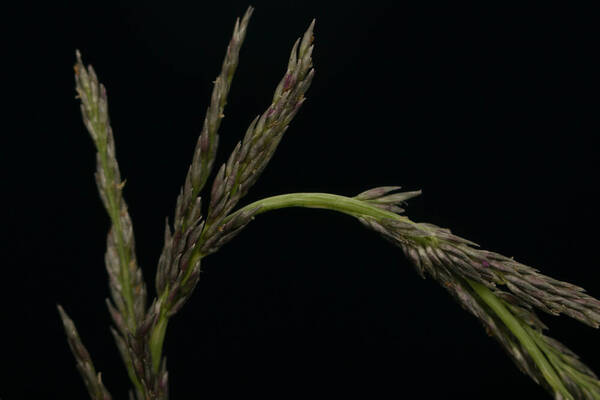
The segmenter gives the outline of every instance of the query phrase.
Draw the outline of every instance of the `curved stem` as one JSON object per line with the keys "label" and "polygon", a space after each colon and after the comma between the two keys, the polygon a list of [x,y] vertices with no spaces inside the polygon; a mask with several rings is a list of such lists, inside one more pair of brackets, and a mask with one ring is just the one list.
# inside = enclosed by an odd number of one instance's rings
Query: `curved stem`
{"label": "curved stem", "polygon": [[[275,196],[259,200],[246,206],[229,216],[226,221],[234,217],[237,213],[257,209],[256,215],[273,210],[290,207],[299,207],[327,209],[347,214],[356,217],[371,217],[379,219],[383,218],[401,220],[407,223],[414,224],[411,220],[406,217],[375,207],[367,202],[343,196],[323,193],[294,193]],[[498,297],[482,284],[466,279],[469,284],[480,297],[502,321],[521,343],[532,358],[549,384],[566,399],[573,399],[550,362],[546,357],[528,330],[506,307]]]}
{"label": "curved stem", "polygon": [[[367,217],[392,219],[401,220],[407,223],[415,224],[410,219],[392,212],[381,209],[370,204],[368,202],[349,197],[325,193],[291,193],[289,194],[279,195],[266,198],[256,201],[240,209],[226,217],[223,223],[227,222],[241,213],[246,211],[258,209],[254,215],[258,215],[268,211],[284,208],[293,207],[298,207],[324,209],[340,212],[355,217]],[[193,264],[205,256],[197,249],[193,253],[189,263]]]}
{"label": "curved stem", "polygon": [[299,207],[325,209],[336,211],[356,217],[363,216],[370,216],[376,218],[385,218],[401,220],[412,223],[408,218],[376,207],[364,201],[344,196],[325,193],[293,193],[270,197],[256,201],[242,208],[229,216],[226,221],[241,212],[258,208],[257,215],[272,210],[290,207]]}

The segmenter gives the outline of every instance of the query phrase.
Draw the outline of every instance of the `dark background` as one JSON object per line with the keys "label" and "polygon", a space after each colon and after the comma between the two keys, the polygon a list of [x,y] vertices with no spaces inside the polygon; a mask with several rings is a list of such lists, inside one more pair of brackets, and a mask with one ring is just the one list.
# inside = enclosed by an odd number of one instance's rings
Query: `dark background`
{"label": "dark background", "polygon": [[[599,298],[597,147],[597,64],[591,63],[597,49],[589,10],[523,7],[407,6],[392,2],[354,2],[280,1],[256,3],[222,126],[219,163],[223,162],[254,116],[264,111],[285,68],[292,43],[316,17],[315,79],[307,100],[264,174],[243,203],[286,192],[319,191],[351,195],[379,185],[401,185],[408,190],[423,189],[423,196],[410,201],[407,213],[413,220],[439,224],[490,249],[515,258],[552,276],[583,286]],[[247,2],[152,3],[56,2],[6,12],[4,95],[3,197],[9,201],[4,218],[2,365],[1,398],[86,398],[55,309],[60,302],[72,318],[114,398],[125,398],[127,379],[108,330],[110,321],[103,302],[108,293],[103,257],[108,222],[92,180],[96,154],[80,119],[73,81],[74,49],[80,49],[86,63],[92,63],[107,87],[120,164],[136,235],[138,259],[151,283],[161,248],[165,216],[172,216],[175,199],[186,172],[235,18],[243,14]],[[225,398],[232,392],[285,399],[301,392],[316,397],[365,393],[368,398],[403,398],[411,392],[422,398],[504,399],[509,398],[545,399],[550,397],[516,368],[498,345],[432,279],[421,280],[398,250],[348,217],[324,211],[289,209],[262,215],[222,251],[206,259],[196,294],[169,326],[166,342],[172,399]],[[568,344],[594,371],[600,371],[599,332],[567,318],[542,315],[554,337]]]}

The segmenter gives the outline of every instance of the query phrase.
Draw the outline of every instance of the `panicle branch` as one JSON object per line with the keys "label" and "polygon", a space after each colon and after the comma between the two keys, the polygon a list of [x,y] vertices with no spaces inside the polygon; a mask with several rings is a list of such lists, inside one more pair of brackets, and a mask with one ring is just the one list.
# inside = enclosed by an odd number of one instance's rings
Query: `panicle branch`
{"label": "panicle branch", "polygon": [[521,307],[529,308],[533,307],[552,315],[564,314],[597,329],[600,325],[600,301],[588,295],[581,287],[554,279],[541,273],[536,269],[520,263],[511,258],[489,251],[474,248],[474,243],[454,235],[450,231],[431,224],[408,224],[402,221],[384,220],[373,223],[381,225],[383,232],[393,241],[401,245],[405,253],[413,263],[419,273],[423,276],[425,271],[435,277],[439,266],[444,266],[455,273],[485,285],[498,296]]}
{"label": "panicle branch", "polygon": [[292,49],[286,72],[276,88],[271,104],[263,114],[256,117],[250,124],[242,141],[237,144],[228,160],[219,170],[212,185],[211,198],[207,219],[199,248],[195,250],[203,255],[211,254],[233,237],[251,220],[253,213],[249,211],[241,214],[234,221],[230,220],[228,225],[223,222],[240,200],[254,184],[272,157],[285,131],[305,100],[304,96],[312,81],[314,74],[312,60],[314,19],[302,38],[296,41]]}
{"label": "panicle branch", "polygon": [[250,6],[241,20],[237,19],[234,28],[233,34],[228,46],[221,70],[214,83],[211,100],[206,113],[202,129],[197,141],[192,162],[188,170],[184,183],[177,200],[175,220],[175,229],[184,229],[194,222],[194,217],[199,211],[195,209],[197,198],[205,184],[211,172],[216,155],[219,139],[218,132],[221,122],[224,117],[224,110],[231,85],[239,60],[239,53],[245,38],[248,24],[254,9]]}
{"label": "panicle branch", "polygon": [[76,362],[76,366],[83,379],[91,399],[96,400],[111,400],[112,397],[104,385],[102,381],[101,373],[96,373],[93,363],[89,354],[82,342],[75,326],[73,322],[59,304],[57,307],[59,312],[71,351],[75,358]]}
{"label": "panicle branch", "polygon": [[[199,195],[209,176],[215,159],[218,143],[218,130],[222,119],[227,97],[238,62],[239,54],[253,10],[250,6],[242,19],[236,20],[232,37],[228,46],[219,76],[215,79],[211,100],[186,178],[177,200],[173,231],[166,222],[164,245],[159,260],[156,278],[156,288],[158,296],[149,309],[147,317],[149,354],[153,371],[157,374],[164,364],[162,357],[162,347],[169,318],[179,311],[191,295],[199,280],[201,258],[194,255],[194,250],[205,227],[205,223],[202,213],[202,203]],[[166,369],[164,375],[166,381]]]}
{"label": "panicle branch", "polygon": [[250,6],[241,20],[236,20],[232,37],[227,48],[227,52],[222,64],[221,72],[214,82],[210,105],[207,110],[201,133],[198,139],[191,166],[188,173],[192,186],[192,198],[197,196],[206,182],[212,169],[218,146],[218,131],[221,121],[224,117],[223,113],[233,77],[237,67],[241,47],[244,41],[248,24],[254,9]]}
{"label": "panicle branch", "polygon": [[138,266],[135,251],[135,244],[132,223],[122,193],[125,183],[121,178],[116,156],[114,139],[109,117],[106,90],[98,80],[95,72],[91,65],[87,68],[83,65],[79,51],[76,51],[77,61],[74,68],[77,95],[81,102],[81,110],[84,123],[97,148],[97,162],[96,181],[100,196],[111,220],[111,227],[107,236],[107,249],[105,255],[105,263],[109,277],[109,287],[112,299],[107,301],[108,308],[116,328],[112,332],[136,392],[137,399],[159,399],[158,391],[153,388],[157,385],[158,378],[150,379],[137,366],[145,364],[144,357],[147,352],[139,351],[145,347],[147,332],[146,301],[147,293],[141,270]]}
{"label": "panicle branch", "polygon": [[[401,248],[422,278],[427,273],[447,289],[463,308],[477,317],[490,335],[498,341],[520,369],[557,398],[566,399],[600,399],[600,382],[594,373],[571,351],[557,341],[544,335],[542,331],[547,329],[534,312],[534,308],[553,315],[564,314],[597,329],[600,324],[600,301],[586,294],[583,288],[542,275],[538,270],[496,253],[476,248],[477,244],[452,234],[450,230],[426,223],[414,223],[405,219],[362,216],[359,220]],[[383,187],[362,193],[357,198],[394,212],[404,211],[396,206],[410,194],[387,194],[398,187]]]}
{"label": "panicle branch", "polygon": [[156,279],[156,288],[159,295],[163,294],[168,287],[169,294],[161,305],[161,310],[173,314],[181,307],[196,285],[200,270],[200,260],[190,263],[192,249],[204,227],[202,215],[202,203],[199,195],[212,169],[218,145],[218,132],[231,83],[238,64],[239,53],[245,37],[248,24],[254,8],[249,7],[241,20],[236,20],[232,37],[229,43],[219,76],[215,80],[210,104],[207,110],[202,130],[196,145],[192,161],[183,186],[177,199],[174,224],[174,228],[172,232],[167,220],[165,231],[165,242],[159,261]]}
{"label": "panicle branch", "polygon": [[251,220],[257,210],[246,210],[227,221],[223,221],[247,190],[256,180],[270,159],[281,137],[304,100],[304,95],[310,84],[313,74],[311,57],[313,22],[302,39],[297,41],[292,51],[286,74],[277,88],[271,105],[262,117],[257,117],[250,126],[243,141],[237,145],[228,162],[221,169],[215,178],[211,193],[211,201],[207,218],[203,218],[199,194],[210,172],[214,159],[218,140],[217,131],[221,120],[226,97],[238,60],[238,55],[252,11],[250,7],[241,21],[236,22],[233,37],[228,48],[221,73],[215,82],[212,98],[195,152],[193,161],[177,201],[174,225],[174,230],[170,229],[168,222],[165,231],[165,244],[159,260],[156,282],[158,297],[150,308],[147,316],[150,328],[149,346],[153,369],[156,373],[160,367],[163,342],[168,320],[185,304],[199,281],[201,258],[211,253],[233,237]]}
{"label": "panicle branch", "polygon": [[587,295],[580,287],[542,275],[538,271],[499,254],[479,249],[475,243],[452,234],[450,230],[424,223],[416,223],[397,213],[404,211],[400,205],[421,192],[396,192],[400,187],[377,187],[352,198],[322,193],[297,193],[275,196],[259,200],[233,213],[225,221],[229,221],[241,213],[256,210],[256,214],[287,207],[303,207],[329,209],[351,215],[401,248],[421,276],[430,275],[451,293],[462,307],[479,319],[488,334],[497,340],[519,368],[558,399],[600,399],[600,382],[596,376],[573,352],[557,341],[543,334],[543,330],[547,329],[534,312],[534,307],[553,314],[563,313],[594,327],[598,324],[598,301]]}
{"label": "panicle branch", "polygon": [[77,61],[75,65],[75,78],[77,95],[81,102],[81,110],[84,123],[95,144],[97,151],[97,161],[96,182],[101,199],[111,219],[111,226],[107,239],[107,249],[105,257],[112,299],[121,317],[116,324],[121,331],[134,330],[144,317],[145,312],[146,290],[141,271],[137,264],[132,223],[122,193],[125,183],[121,178],[116,156],[114,138],[109,118],[106,89],[98,80],[94,70],[90,65],[87,69],[83,65],[79,51],[76,51]]}

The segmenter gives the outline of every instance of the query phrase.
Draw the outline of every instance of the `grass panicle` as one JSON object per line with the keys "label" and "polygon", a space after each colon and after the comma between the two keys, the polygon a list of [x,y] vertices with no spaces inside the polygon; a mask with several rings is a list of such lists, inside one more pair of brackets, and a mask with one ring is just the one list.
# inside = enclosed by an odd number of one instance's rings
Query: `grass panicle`
{"label": "grass panicle", "polygon": [[[78,51],[75,72],[76,87],[84,123],[97,149],[96,181],[101,199],[111,221],[105,257],[111,298],[106,301],[114,326],[111,330],[133,387],[129,394],[131,400],[168,400],[169,379],[163,345],[169,321],[191,296],[198,282],[203,258],[219,250],[257,216],[268,211],[290,207],[302,207],[326,209],[350,215],[400,248],[422,278],[430,276],[444,287],[463,308],[478,318],[489,335],[499,342],[518,368],[558,399],[600,399],[600,382],[595,374],[567,347],[543,333],[548,329],[534,311],[539,310],[551,315],[564,314],[597,329],[600,325],[600,301],[587,294],[583,288],[551,278],[530,267],[497,253],[480,249],[477,244],[453,234],[450,230],[426,223],[417,223],[402,215],[406,201],[421,194],[420,191],[399,192],[399,186],[383,186],[349,197],[325,193],[292,193],[261,199],[236,210],[237,205],[255,183],[271,159],[290,123],[299,110],[314,76],[312,56],[314,19],[302,37],[294,43],[285,73],[275,90],[271,104],[251,122],[244,136],[215,175],[210,191],[210,199],[205,215],[200,194],[211,174],[219,141],[218,132],[253,8],[249,7],[244,16],[236,21],[220,73],[215,80],[211,98],[188,172],[176,202],[173,229],[167,220],[155,281],[156,295],[149,306],[142,272],[137,263],[132,223],[122,193],[124,186],[116,159],[115,144],[109,118],[106,91],[91,66],[85,68]],[[76,365],[93,400],[106,400],[111,398],[78,334],[73,322],[59,304],[58,309]]]}

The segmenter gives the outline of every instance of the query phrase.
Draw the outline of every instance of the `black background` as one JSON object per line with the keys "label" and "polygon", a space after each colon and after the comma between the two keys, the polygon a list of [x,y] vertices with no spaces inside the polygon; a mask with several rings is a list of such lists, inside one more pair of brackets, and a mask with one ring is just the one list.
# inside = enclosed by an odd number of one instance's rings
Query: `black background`
{"label": "black background", "polygon": [[[266,171],[242,204],[280,193],[313,191],[352,195],[379,185],[401,185],[408,190],[423,189],[423,196],[410,201],[407,213],[413,220],[438,224],[487,248],[515,258],[554,277],[584,286],[593,296],[600,296],[597,249],[598,204],[597,165],[597,65],[591,62],[597,50],[589,10],[540,7],[416,6],[382,2],[257,1],[221,129],[220,163],[224,161],[252,118],[265,110],[284,70],[292,43],[316,17],[314,62],[317,74],[303,106]],[[108,220],[97,195],[93,175],[95,159],[93,146],[80,120],[73,82],[74,49],[78,48],[106,85],[119,159],[136,235],[138,259],[150,283],[161,248],[165,216],[172,216],[175,199],[186,172],[235,18],[242,15],[248,3],[226,1],[182,3],[121,3],[61,2],[6,12],[4,95],[3,197],[8,200],[3,229],[3,344],[1,398],[86,398],[63,334],[55,305],[60,302],[70,314],[114,398],[125,398],[127,379],[108,329],[110,321],[103,302],[108,293],[103,257]],[[543,399],[551,397],[517,370],[498,345],[431,278],[422,282],[398,250],[348,217],[324,211],[289,209],[262,215],[222,251],[204,260],[203,276],[192,299],[171,322],[166,340],[172,399],[225,398],[234,393],[284,398],[300,393],[315,397],[365,393],[368,398],[403,398],[411,392],[422,398],[504,399],[511,398]],[[542,315],[553,336],[570,346],[593,370],[600,371],[599,332],[569,319]]]}

